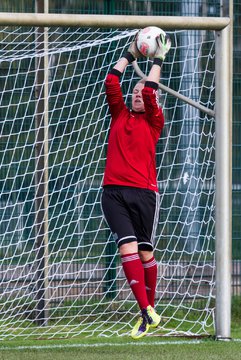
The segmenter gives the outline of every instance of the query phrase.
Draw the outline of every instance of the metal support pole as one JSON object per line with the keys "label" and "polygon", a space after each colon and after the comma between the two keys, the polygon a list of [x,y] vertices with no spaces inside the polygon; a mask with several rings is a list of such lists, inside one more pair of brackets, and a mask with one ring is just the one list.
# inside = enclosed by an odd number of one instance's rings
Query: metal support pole
{"label": "metal support pole", "polygon": [[[213,117],[215,116],[215,112],[211,109],[208,108],[197,102],[170,88],[161,83],[159,83],[159,88],[165,92],[179,99],[184,102],[208,115]],[[137,63],[137,61],[133,61],[132,65],[137,74],[141,78],[145,79],[147,76],[142,72]]]}
{"label": "metal support pole", "polygon": [[231,194],[232,186],[231,175],[232,157],[231,159],[232,149],[232,121],[230,105],[231,84],[230,77],[230,45],[229,26],[223,30],[216,32],[216,339],[230,339],[231,315],[231,227],[232,199]]}
{"label": "metal support pole", "polygon": [[[116,297],[117,285],[116,279],[117,275],[117,269],[116,271],[117,266],[116,249],[116,243],[112,240],[113,241],[108,241],[105,252],[105,263],[106,271],[104,281],[104,291],[108,300],[112,300]],[[106,0],[105,2],[106,8],[106,12],[109,14],[114,14],[114,10],[115,4],[113,0]],[[111,61],[111,55],[107,55],[107,60],[109,64]],[[109,231],[106,231],[106,238],[109,238]],[[110,125],[105,123],[108,129],[109,126]]]}
{"label": "metal support pole", "polygon": [[[37,253],[36,266],[37,264],[36,281],[37,291],[36,298],[37,302],[36,311],[36,322],[40,325],[47,325],[48,317],[48,311],[47,307],[48,297],[48,57],[47,53],[48,43],[47,29],[41,28],[36,29],[36,51],[41,54],[36,59],[36,172],[35,176],[36,188],[36,198],[35,202],[36,214],[35,226],[36,232],[36,249]],[[36,8],[37,12],[46,12],[48,7],[48,0],[36,0]]]}

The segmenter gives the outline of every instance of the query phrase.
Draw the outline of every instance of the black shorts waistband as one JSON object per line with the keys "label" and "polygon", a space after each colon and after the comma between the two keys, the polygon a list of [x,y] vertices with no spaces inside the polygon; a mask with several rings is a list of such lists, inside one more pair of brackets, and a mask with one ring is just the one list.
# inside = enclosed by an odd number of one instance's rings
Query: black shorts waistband
{"label": "black shorts waistband", "polygon": [[126,189],[133,190],[131,189],[139,190],[148,191],[146,192],[156,193],[156,191],[146,188],[136,187],[131,186],[119,185],[105,185],[104,184],[103,189]]}

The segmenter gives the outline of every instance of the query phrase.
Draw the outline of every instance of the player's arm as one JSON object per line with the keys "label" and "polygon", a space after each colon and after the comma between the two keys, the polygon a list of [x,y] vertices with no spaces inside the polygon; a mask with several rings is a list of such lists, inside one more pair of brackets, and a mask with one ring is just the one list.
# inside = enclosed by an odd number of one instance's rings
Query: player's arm
{"label": "player's arm", "polygon": [[159,38],[158,36],[156,39],[158,45],[154,58],[153,65],[147,77],[146,81],[149,81],[154,82],[158,84],[160,79],[161,74],[161,70],[163,62],[164,61],[167,54],[170,49],[171,45],[171,41],[169,35],[165,35],[165,36],[161,34]]}
{"label": "player's arm", "polygon": [[117,70],[118,71],[122,74],[127,66],[141,56],[141,54],[137,48],[136,41],[136,36],[135,38],[130,45],[128,49],[121,59],[120,59],[114,67],[113,69]]}
{"label": "player's arm", "polygon": [[124,108],[126,108],[124,101],[122,92],[120,84],[120,79],[127,66],[135,60],[135,59],[141,55],[137,49],[135,39],[130,45],[128,49],[124,55],[118,61],[107,76],[105,83],[107,99],[112,117],[112,119],[116,117],[120,112]]}
{"label": "player's arm", "polygon": [[147,80],[144,87],[142,91],[142,95],[145,109],[146,117],[146,118],[150,125],[158,131],[158,133],[161,131],[164,125],[164,117],[162,109],[159,105],[158,100],[158,83],[155,81],[151,81]]}
{"label": "player's arm", "polygon": [[168,35],[164,36],[161,35],[161,37],[157,39],[158,46],[151,69],[146,79],[145,86],[142,92],[144,104],[145,104],[145,110],[148,118],[152,126],[160,130],[164,127],[164,118],[162,110],[159,106],[158,101],[158,86],[161,75],[161,70],[162,64],[171,46],[171,42]]}

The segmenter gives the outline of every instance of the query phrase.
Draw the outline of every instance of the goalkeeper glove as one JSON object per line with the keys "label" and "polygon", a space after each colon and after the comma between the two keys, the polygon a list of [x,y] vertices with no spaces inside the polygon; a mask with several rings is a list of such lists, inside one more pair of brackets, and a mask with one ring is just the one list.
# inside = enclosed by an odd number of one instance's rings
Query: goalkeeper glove
{"label": "goalkeeper glove", "polygon": [[156,39],[158,46],[156,52],[154,56],[154,63],[161,65],[163,61],[164,61],[166,56],[170,49],[171,45],[171,40],[169,35],[160,34]]}
{"label": "goalkeeper glove", "polygon": [[130,63],[132,62],[136,59],[142,56],[142,55],[139,51],[136,44],[137,34],[134,39],[130,45],[129,46],[127,51],[124,55],[124,56],[129,62]]}

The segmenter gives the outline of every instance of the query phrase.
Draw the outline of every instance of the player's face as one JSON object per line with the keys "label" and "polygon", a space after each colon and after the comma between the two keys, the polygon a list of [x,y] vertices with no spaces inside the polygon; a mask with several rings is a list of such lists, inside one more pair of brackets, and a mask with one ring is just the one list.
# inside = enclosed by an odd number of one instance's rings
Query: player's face
{"label": "player's face", "polygon": [[143,112],[145,111],[144,104],[142,96],[142,89],[144,88],[144,84],[140,83],[137,83],[134,88],[133,90],[132,97],[132,110],[136,112]]}

